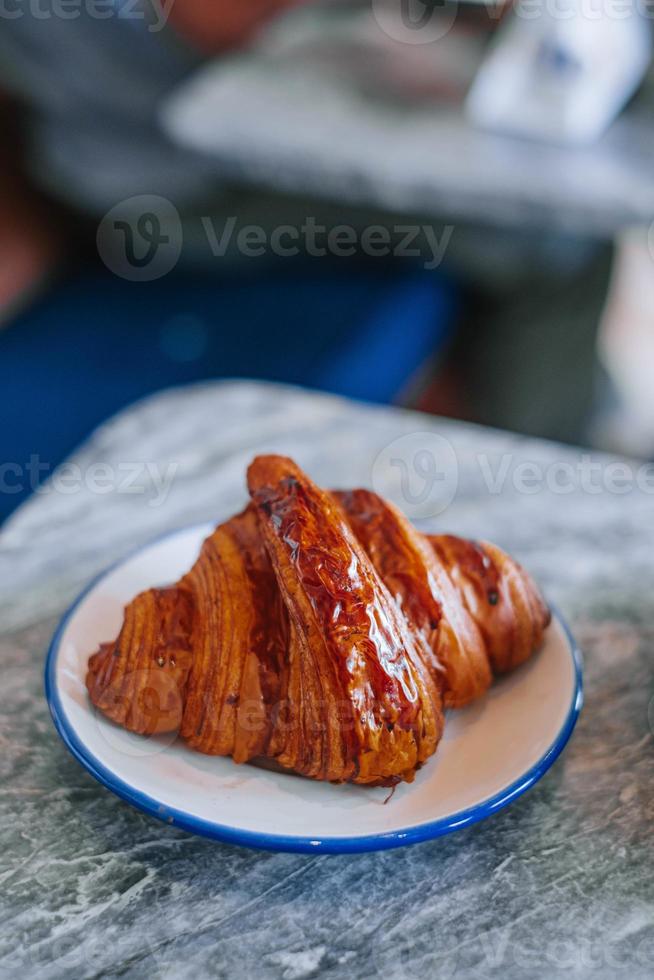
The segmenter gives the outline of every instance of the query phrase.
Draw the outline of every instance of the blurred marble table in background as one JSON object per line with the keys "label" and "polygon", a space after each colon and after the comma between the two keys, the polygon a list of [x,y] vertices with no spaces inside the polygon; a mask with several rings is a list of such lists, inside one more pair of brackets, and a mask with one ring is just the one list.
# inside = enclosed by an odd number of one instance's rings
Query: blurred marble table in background
{"label": "blurred marble table in background", "polygon": [[[0,828],[0,975],[10,977],[129,977],[392,978],[647,978],[654,973],[652,654],[654,643],[654,479],[649,469],[554,445],[390,408],[370,407],[274,385],[230,381],[165,392],[132,407],[99,429],[60,472],[10,518],[0,537],[0,662],[2,666]],[[457,834],[411,848],[343,858],[251,852],[197,838],[141,815],[101,787],[70,757],[54,732],[43,696],[42,672],[46,648],[60,614],[93,575],[126,552],[167,529],[193,522],[223,519],[244,503],[244,466],[261,450],[288,453],[325,485],[372,485],[394,497],[422,526],[492,538],[531,568],[568,619],[586,656],[586,707],[566,752],[536,788],[494,817]]]}
{"label": "blurred marble table in background", "polygon": [[481,129],[470,123],[462,104],[488,46],[485,31],[456,24],[463,10],[458,3],[438,4],[441,11],[423,34],[402,29],[399,4],[390,0],[392,18],[379,18],[381,3],[327,3],[298,7],[263,31],[247,52],[231,59],[219,58],[201,66],[163,101],[160,114],[163,125],[175,144],[192,150],[213,166],[215,177],[341,203],[446,220],[571,234],[580,237],[609,239],[630,226],[648,227],[654,216],[653,128],[654,76],[650,73],[637,96],[601,138],[589,145],[558,145]]}

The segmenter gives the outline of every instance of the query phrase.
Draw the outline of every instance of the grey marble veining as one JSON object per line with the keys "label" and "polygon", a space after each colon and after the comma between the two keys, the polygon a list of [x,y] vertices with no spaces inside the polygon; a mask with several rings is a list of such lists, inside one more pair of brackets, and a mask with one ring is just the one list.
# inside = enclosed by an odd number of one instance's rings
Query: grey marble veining
{"label": "grey marble veining", "polygon": [[[653,793],[654,489],[646,471],[617,471],[610,460],[553,445],[391,409],[374,408],[271,385],[227,383],[166,392],[135,406],[100,429],[74,456],[76,471],[18,511],[0,537],[0,661],[2,668],[0,787],[0,975],[10,977],[254,977],[296,980],[321,975],[329,978],[536,977],[646,978],[654,974]],[[456,491],[445,512],[423,517],[421,524],[495,539],[529,565],[570,621],[585,654],[586,707],[566,753],[537,787],[495,817],[455,835],[411,848],[350,857],[300,856],[249,851],[200,840],[141,815],[95,783],[67,753],[51,724],[42,691],[43,656],[58,617],[77,591],[103,566],[164,529],[195,521],[222,518],[242,504],[244,466],[257,450],[289,452],[324,484],[387,483],[397,498],[392,469],[380,471],[378,458],[392,440],[418,432],[426,446],[436,432],[454,451],[458,480],[447,474],[441,489]],[[126,492],[126,464],[137,474],[143,493]],[[526,480],[525,461],[541,467]],[[173,479],[163,488],[156,481],[167,472]]]}

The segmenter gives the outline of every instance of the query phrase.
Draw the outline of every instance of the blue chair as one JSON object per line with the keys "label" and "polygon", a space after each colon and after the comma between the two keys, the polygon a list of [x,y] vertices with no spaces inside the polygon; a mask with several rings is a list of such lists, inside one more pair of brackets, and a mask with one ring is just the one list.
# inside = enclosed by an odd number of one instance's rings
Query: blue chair
{"label": "blue chair", "polygon": [[93,266],[54,286],[0,333],[0,430],[4,442],[0,475],[0,519],[7,516],[31,491],[20,475],[32,456],[38,455],[44,477],[101,422],[129,403],[161,388],[211,378],[249,377],[295,383],[382,404],[395,400],[415,371],[444,344],[452,328],[456,307],[456,288],[442,275],[395,263],[280,262],[275,265],[221,277],[178,270],[152,283],[130,283]]}

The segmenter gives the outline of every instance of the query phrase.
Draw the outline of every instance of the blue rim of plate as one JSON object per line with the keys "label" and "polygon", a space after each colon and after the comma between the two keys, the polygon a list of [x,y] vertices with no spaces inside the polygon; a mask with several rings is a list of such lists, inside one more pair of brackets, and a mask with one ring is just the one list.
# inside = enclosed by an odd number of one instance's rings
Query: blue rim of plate
{"label": "blue rim of plate", "polygon": [[208,821],[164,804],[122,780],[94,756],[75,732],[64,710],[56,681],[56,666],[60,642],[68,624],[78,608],[91,592],[105,577],[144,550],[170,537],[212,525],[204,523],[175,528],[133,549],[94,578],[65,612],[56,629],[47,652],[45,668],[45,695],[56,730],[69,751],[96,780],[131,805],[167,824],[201,836],[229,844],[271,851],[342,854],[383,850],[427,841],[467,827],[496,813],[530,789],[545,775],[564,749],[573,731],[583,705],[582,656],[567,623],[555,606],[550,604],[551,612],[563,629],[574,668],[574,686],[570,706],[561,730],[541,759],[516,780],[496,794],[473,806],[434,821],[386,833],[348,837],[326,837],[318,838],[260,833]]}

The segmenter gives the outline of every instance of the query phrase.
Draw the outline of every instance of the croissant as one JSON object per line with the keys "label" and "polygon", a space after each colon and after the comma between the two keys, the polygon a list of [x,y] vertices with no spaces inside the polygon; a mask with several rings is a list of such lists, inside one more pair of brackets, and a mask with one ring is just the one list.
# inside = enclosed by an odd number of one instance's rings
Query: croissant
{"label": "croissant", "polygon": [[400,612],[332,498],[313,484],[292,461],[281,457],[258,457],[248,469],[248,487],[258,512],[259,525],[290,619],[291,628],[285,684],[289,705],[296,707],[295,722],[273,733],[272,753],[281,764],[307,776],[338,781],[385,784],[409,777],[435,751],[443,726],[440,686],[428,668],[421,638]]}
{"label": "croissant", "polygon": [[194,627],[194,606],[192,594],[182,586],[163,589],[152,589],[139,595],[126,607],[123,625],[115,642],[102,644],[97,652],[90,657],[87,668],[86,685],[92,703],[113,721],[133,732],[148,735],[176,731],[181,724],[187,679],[191,664],[191,638]]}
{"label": "croissant", "polygon": [[249,466],[247,480],[251,501],[243,512],[218,527],[205,541],[196,563],[176,586],[143,592],[126,607],[123,627],[114,643],[105,643],[90,657],[86,682],[91,702],[113,721],[141,735],[177,731],[195,751],[232,757],[236,762],[264,760],[313,779],[387,786],[410,780],[436,749],[443,731],[443,708],[463,706],[483,694],[496,674],[521,664],[541,645],[550,614],[529,575],[499,548],[446,535],[422,536],[394,506],[368,490],[323,492],[288,457],[260,456]]}
{"label": "croissant", "polygon": [[424,536],[418,533],[394,505],[367,489],[333,493],[383,581],[412,624],[422,633],[432,652],[431,668],[442,671],[445,707],[462,707],[483,694],[490,684],[494,673],[503,673],[520,665],[542,644],[544,631],[550,620],[550,613],[532,579],[519,564],[499,548],[486,542],[478,543],[450,535]]}
{"label": "croissant", "polygon": [[490,685],[492,676],[484,640],[476,623],[464,603],[449,574],[448,566],[429,543],[393,505],[366,489],[335,493],[350,524],[387,587],[407,618],[421,634],[430,653],[429,664],[432,672],[440,675],[446,706],[460,707],[480,696]]}
{"label": "croissant", "polygon": [[181,734],[192,748],[208,754],[230,755],[239,763],[267,753],[273,725],[272,710],[282,698],[281,684],[289,638],[289,620],[269,558],[262,540],[254,507],[250,506],[242,513],[219,527],[204,543],[199,559],[180,584],[194,595],[195,625],[191,636],[192,660],[186,688]]}

